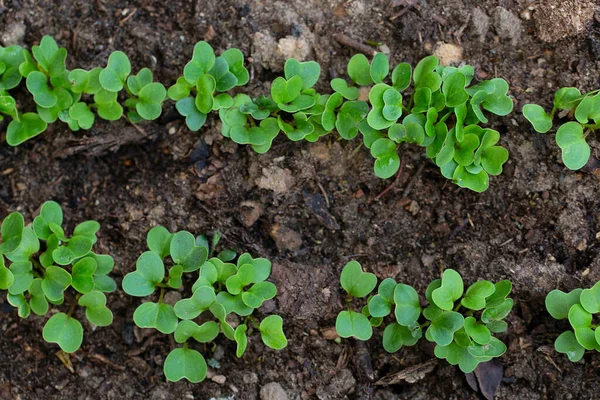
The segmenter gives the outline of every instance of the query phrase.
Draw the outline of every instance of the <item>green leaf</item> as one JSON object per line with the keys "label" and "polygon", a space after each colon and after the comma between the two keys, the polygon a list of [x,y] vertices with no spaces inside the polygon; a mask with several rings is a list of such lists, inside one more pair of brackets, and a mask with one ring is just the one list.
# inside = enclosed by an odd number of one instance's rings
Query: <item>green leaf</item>
{"label": "green leaf", "polygon": [[466,81],[465,76],[461,73],[457,72],[452,74],[443,82],[442,89],[442,93],[444,94],[446,101],[446,106],[454,108],[464,104],[470,98],[465,89]]}
{"label": "green leaf", "polygon": [[214,104],[214,100],[213,95],[216,89],[216,82],[214,77],[208,74],[206,74],[199,77],[196,83],[196,93],[195,104],[198,111],[204,114],[208,114],[213,108]]}
{"label": "green leaf", "polygon": [[337,130],[341,137],[347,140],[351,140],[355,138],[358,133],[358,125],[366,116],[369,110],[368,104],[363,101],[348,101],[343,104],[339,110],[335,124]]}
{"label": "green leaf", "polygon": [[190,96],[190,93],[194,85],[190,84],[184,77],[179,77],[174,85],[169,88],[167,92],[168,96],[171,100],[178,101]]}
{"label": "green leaf", "polygon": [[495,290],[493,294],[489,296],[486,300],[486,308],[490,308],[497,307],[501,305],[505,302],[506,298],[510,293],[512,289],[512,283],[508,280],[503,280],[495,283]]}
{"label": "green leaf", "polygon": [[110,92],[118,92],[122,90],[131,71],[131,64],[126,54],[120,51],[114,51],[109,57],[107,66],[99,73],[99,81],[103,89],[104,89]]}
{"label": "green leaf", "polygon": [[186,231],[180,231],[173,235],[170,245],[170,253],[172,258],[175,263],[183,266],[183,272],[192,272],[198,270],[204,262],[206,262],[208,254],[206,248],[195,245],[195,239],[193,235]]}
{"label": "green leaf", "polygon": [[0,227],[0,235],[2,239],[2,243],[0,245],[0,255],[11,253],[19,248],[23,240],[24,230],[24,217],[18,212],[12,212],[2,221],[2,225]]}
{"label": "green leaf", "polygon": [[512,309],[514,303],[512,299],[509,298],[504,300],[501,304],[495,307],[485,309],[482,314],[481,319],[486,324],[492,321],[502,320],[509,314]]}
{"label": "green leaf", "polygon": [[91,240],[85,236],[75,236],[70,239],[66,245],[62,245],[52,252],[52,257],[57,264],[65,266],[72,263],[76,259],[81,257],[89,253],[93,245]]}
{"label": "green leaf", "polygon": [[300,62],[292,57],[286,60],[284,68],[285,79],[289,80],[294,76],[299,76],[302,80],[302,89],[308,89],[315,85],[319,78],[321,70],[319,64],[314,61]]}
{"label": "green leaf", "polygon": [[566,354],[568,358],[571,362],[577,362],[581,360],[585,352],[585,348],[580,345],[575,335],[572,331],[565,331],[557,338],[554,344],[555,350],[560,353]]}
{"label": "green leaf", "polygon": [[400,325],[407,326],[415,324],[420,316],[421,310],[418,293],[416,291],[413,287],[401,283],[396,286],[394,291],[395,313],[396,320]]}
{"label": "green leaf", "polygon": [[220,57],[224,59],[227,62],[229,70],[237,79],[237,86],[243,86],[247,84],[249,80],[249,74],[248,70],[244,66],[244,57],[242,53],[239,49],[231,48],[222,53]]}
{"label": "green leaf", "polygon": [[441,346],[446,346],[453,342],[454,333],[463,327],[464,323],[464,317],[459,313],[452,311],[447,311],[442,313],[432,321],[430,326],[427,331],[427,332],[431,337],[434,342]]}
{"label": "green leaf", "polygon": [[165,376],[169,381],[176,382],[184,378],[193,383],[198,383],[204,380],[206,377],[208,367],[202,354],[195,350],[187,348],[178,348],[171,351],[165,360],[164,366],[163,368]]}
{"label": "green leaf", "polygon": [[464,288],[462,279],[459,273],[452,269],[447,269],[443,272],[442,277],[441,286],[432,292],[432,298],[434,303],[443,310],[452,310],[454,306],[454,302],[462,296]]}
{"label": "green leaf", "polygon": [[372,79],[375,83],[381,83],[387,76],[389,72],[389,62],[387,56],[382,52],[376,54],[371,64],[370,69],[370,75]]}
{"label": "green leaf", "polygon": [[263,302],[274,298],[277,292],[276,286],[270,282],[258,282],[251,287],[248,291],[242,293],[242,301],[249,307],[254,308],[258,308],[262,306]]}
{"label": "green leaf", "polygon": [[29,289],[30,299],[30,303],[31,311],[38,315],[45,315],[49,309],[49,305],[44,293],[41,284],[43,279],[39,278],[35,278],[33,282]]}
{"label": "green leaf", "polygon": [[226,282],[226,287],[228,292],[234,295],[238,295],[243,291],[244,287],[248,285],[254,281],[255,277],[254,269],[251,264],[245,264],[240,266],[236,274],[228,278]]}
{"label": "green leaf", "polygon": [[81,293],[87,293],[93,290],[95,285],[94,283],[93,276],[97,268],[97,264],[95,260],[91,257],[86,257],[79,260],[73,264],[72,271],[72,280],[71,284],[74,289]]}
{"label": "green leaf", "polygon": [[527,104],[523,106],[522,111],[524,116],[533,126],[536,131],[540,133],[546,133],[551,129],[553,124],[551,116],[546,113],[544,109],[540,106],[536,104]]}
{"label": "green leaf", "polygon": [[494,87],[494,91],[483,100],[481,104],[483,108],[499,116],[504,116],[509,114],[512,112],[514,105],[512,99],[507,95],[509,88],[508,82],[501,78],[495,78],[490,81]]}
{"label": "green leaf", "polygon": [[179,322],[178,326],[174,333],[175,341],[178,343],[184,343],[192,336],[197,342],[206,343],[213,341],[219,335],[219,325],[214,321],[208,321],[199,326],[194,321],[184,320]]}
{"label": "green leaf", "polygon": [[384,317],[388,315],[391,311],[391,307],[394,303],[394,291],[396,287],[396,282],[391,278],[387,278],[379,284],[378,294],[369,299],[368,304],[369,314],[374,317]]}
{"label": "green leaf", "polygon": [[94,94],[94,104],[100,117],[106,120],[115,121],[121,118],[123,114],[123,109],[121,105],[117,102],[118,92],[111,92],[107,90],[103,89]]}
{"label": "green leaf", "polygon": [[216,297],[214,288],[210,286],[201,286],[194,291],[191,298],[179,300],[174,306],[175,314],[180,318],[190,320],[195,318],[204,311],[209,309],[212,304],[216,302]]}
{"label": "green leaf", "polygon": [[194,47],[192,59],[188,62],[184,68],[184,76],[190,85],[195,85],[200,77],[206,74],[213,68],[216,59],[212,47],[207,43],[203,41],[199,41]]}
{"label": "green leaf", "polygon": [[336,321],[336,330],[339,335],[344,338],[353,337],[360,340],[367,340],[371,338],[372,334],[372,327],[368,318],[364,315],[351,310],[347,311],[343,311],[338,314]]}
{"label": "green leaf", "polygon": [[359,93],[358,88],[354,87],[349,87],[347,83],[344,79],[338,78],[333,78],[330,83],[331,87],[334,91],[339,93],[345,98],[349,100],[357,100]]}
{"label": "green leaf", "polygon": [[236,354],[238,358],[242,357],[247,348],[248,340],[246,333],[248,327],[244,324],[241,324],[236,327],[234,334],[234,337],[237,345]]}
{"label": "green leaf", "polygon": [[46,268],[44,277],[42,281],[42,288],[49,301],[60,301],[63,297],[64,292],[71,284],[72,280],[71,275],[61,267],[51,266]]}
{"label": "green leaf", "polygon": [[149,231],[147,235],[147,245],[150,250],[156,253],[163,259],[170,255],[170,247],[173,236],[167,229],[161,226],[156,226]]}
{"label": "green leaf", "polygon": [[85,130],[89,129],[94,125],[95,116],[90,109],[89,105],[82,102],[78,102],[71,106],[68,112],[70,118],[76,121],[79,127]]}
{"label": "green leaf", "polygon": [[395,89],[399,91],[403,91],[407,89],[410,85],[412,73],[412,66],[408,63],[404,62],[397,65],[392,72],[392,85]]}
{"label": "green leaf", "polygon": [[23,293],[30,288],[34,280],[33,273],[32,274],[33,267],[31,261],[21,261],[17,262],[14,262],[10,265],[9,270],[13,274],[14,280],[12,285],[7,289],[11,295],[18,295]]}
{"label": "green leaf", "polygon": [[282,317],[275,315],[270,315],[261,321],[259,328],[261,334],[261,338],[265,345],[273,349],[279,350],[285,348],[287,345],[287,340],[284,333],[282,328],[283,322]]}
{"label": "green leaf", "polygon": [[136,325],[141,328],[154,328],[164,334],[168,334],[172,333],[176,330],[178,319],[172,306],[167,304],[147,302],[140,305],[135,311],[133,315],[133,319]]}
{"label": "green leaf", "polygon": [[181,287],[182,286],[182,282],[183,268],[181,265],[174,265],[169,271],[167,285],[172,288],[176,289]]}
{"label": "green leaf", "polygon": [[505,344],[501,341],[495,337],[491,337],[489,343],[483,345],[474,343],[467,348],[468,352],[473,356],[477,358],[484,357],[493,357],[491,358],[499,357],[505,353],[507,348]]}
{"label": "green leaf", "polygon": [[42,39],[39,46],[32,46],[32,52],[36,60],[43,70],[49,73],[50,76],[59,76],[65,69],[65,59],[67,55],[65,48],[59,48],[55,40],[51,37],[46,35]]}
{"label": "green leaf", "polygon": [[[455,142],[454,160],[459,165],[463,166],[467,166],[473,163],[475,156],[475,151],[479,146],[480,142],[478,136],[474,134],[466,134],[461,142]],[[506,149],[499,147],[504,150]]]}
{"label": "green leaf", "polygon": [[301,77],[296,75],[287,80],[282,77],[279,77],[274,80],[271,87],[271,96],[277,104],[283,104],[290,103],[299,96],[303,86],[303,82]]}
{"label": "green leaf", "polygon": [[69,353],[73,353],[79,349],[83,340],[83,328],[80,322],[64,313],[59,313],[52,316],[45,324],[43,330],[43,337],[45,341],[52,343],[57,343],[64,352]]}
{"label": "green leaf", "polygon": [[153,75],[150,69],[146,68],[142,68],[137,75],[132,75],[127,78],[127,86],[133,95],[138,96],[142,88],[152,83],[153,79]]}
{"label": "green leaf", "polygon": [[418,334],[414,335],[408,327],[396,323],[392,323],[386,327],[383,334],[383,346],[386,351],[390,353],[396,353],[403,345],[410,346],[415,345],[421,336],[421,329],[417,324],[417,330]]}
{"label": "green leaf", "polygon": [[31,313],[31,309],[25,298],[23,294],[14,295],[10,293],[7,296],[7,301],[14,307],[18,308],[18,313],[19,317],[24,319],[28,317]]}
{"label": "green leaf", "polygon": [[5,290],[6,290],[12,285],[13,285],[15,279],[13,274],[9,269],[5,267],[4,260],[4,259],[1,255],[0,258],[0,289]]}
{"label": "green leaf", "polygon": [[349,261],[344,267],[341,274],[340,279],[341,284],[345,291],[351,296],[359,298],[364,297],[371,293],[377,284],[377,279],[375,275],[371,273],[364,273],[361,266],[357,261]]}
{"label": "green leaf", "polygon": [[400,159],[396,151],[397,146],[391,139],[381,138],[372,143],[370,150],[372,156],[376,158],[375,167],[375,174],[382,179],[386,179],[394,175],[398,170],[400,166]]}
{"label": "green leaf", "polygon": [[93,324],[99,326],[109,326],[113,320],[113,314],[106,306],[106,297],[102,292],[96,291],[92,291],[79,298],[78,304],[86,308],[86,318]]}
{"label": "green leaf", "polygon": [[86,221],[77,225],[74,230],[73,236],[84,236],[90,239],[94,243],[98,242],[97,241],[96,233],[100,230],[100,225],[97,221],[89,220],[91,221]]}
{"label": "green leaf", "polygon": [[[10,253],[6,254],[6,258],[13,262],[20,261],[29,261],[34,254],[40,250],[40,242],[33,231],[31,226],[24,227],[22,240],[20,244],[17,249]],[[43,262],[43,258],[44,257],[40,256],[40,262]],[[50,264],[53,262],[52,260]]]}
{"label": "green leaf", "polygon": [[373,80],[370,74],[370,67],[369,62],[365,55],[361,54],[355,54],[350,60],[347,67],[347,71],[352,81],[361,86],[366,86],[372,84]]}
{"label": "green leaf", "polygon": [[162,111],[162,104],[166,97],[167,93],[165,87],[160,83],[153,82],[147,85],[142,88],[139,93],[139,99],[136,105],[136,110],[143,119],[150,120],[154,120],[159,117]]}
{"label": "green leaf", "polygon": [[559,290],[553,290],[546,295],[545,302],[546,309],[553,318],[559,320],[567,318],[570,308],[574,305],[580,303],[580,296],[583,290],[579,288],[573,290],[569,293],[565,293]]}
{"label": "green leaf", "polygon": [[461,301],[461,304],[465,307],[472,310],[480,310],[486,307],[486,299],[493,294],[495,290],[495,286],[491,281],[482,280],[475,283],[468,288],[464,297]]}
{"label": "green leaf", "polygon": [[413,75],[414,84],[416,89],[423,87],[428,87],[432,93],[440,89],[442,82],[441,76],[434,71],[438,65],[438,59],[434,56],[429,56],[422,59],[416,66]]}
{"label": "green leaf", "polygon": [[34,113],[25,113],[20,115],[18,120],[13,119],[8,126],[6,136],[7,143],[11,146],[16,146],[36,136],[45,131],[47,127],[47,123],[42,120],[38,114]]}
{"label": "green leaf", "polygon": [[451,177],[455,183],[461,187],[468,188],[476,192],[480,193],[485,191],[489,186],[489,177],[487,172],[482,170],[476,173],[469,172],[468,169],[462,166],[457,166],[453,173]]}
{"label": "green leaf", "polygon": [[136,265],[136,270],[127,274],[124,278],[122,284],[123,290],[128,294],[133,296],[142,297],[148,296],[154,292],[156,285],[163,281],[165,273],[164,265],[161,257],[156,253],[151,251],[143,252],[137,260]]}
{"label": "green leaf", "polygon": [[569,110],[575,107],[575,106],[580,99],[581,95],[580,91],[576,88],[572,87],[564,87],[556,91],[554,97],[554,106],[558,109]]}
{"label": "green leaf", "polygon": [[577,170],[583,167],[587,162],[590,156],[591,152],[589,145],[586,142],[582,126],[576,122],[572,121],[566,123],[559,127],[556,134],[556,141],[562,152],[562,159],[565,165],[568,168],[572,170]]}
{"label": "green leaf", "polygon": [[465,332],[477,343],[481,345],[487,345],[490,341],[492,336],[490,331],[484,324],[478,323],[476,319],[472,317],[466,317],[464,323]]}
{"label": "green leaf", "polygon": [[191,131],[198,131],[204,124],[206,122],[207,114],[201,113],[196,106],[194,97],[186,97],[176,102],[176,108],[180,114],[186,118],[186,124]]}
{"label": "green leaf", "polygon": [[220,57],[217,57],[214,65],[208,73],[214,77],[216,86],[215,85],[216,92],[225,92],[233,88],[237,85],[237,79],[234,74],[229,71],[229,67],[226,60]]}
{"label": "green leaf", "polygon": [[575,114],[574,115],[577,121],[582,124],[587,124],[589,120],[593,120],[597,123],[600,123],[600,94],[595,94],[597,95],[591,96],[587,95],[579,104],[575,110]]}

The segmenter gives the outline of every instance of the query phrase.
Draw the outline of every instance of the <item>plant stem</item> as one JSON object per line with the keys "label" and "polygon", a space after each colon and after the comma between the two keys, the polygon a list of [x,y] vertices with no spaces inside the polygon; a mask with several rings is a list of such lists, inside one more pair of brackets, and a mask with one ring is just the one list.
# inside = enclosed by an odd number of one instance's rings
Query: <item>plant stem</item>
{"label": "plant stem", "polygon": [[165,288],[163,287],[161,287],[158,301],[158,304],[161,304],[163,299]]}
{"label": "plant stem", "polygon": [[71,316],[78,302],[78,300],[81,296],[81,294],[79,292],[75,297],[75,298],[71,304],[70,308],[67,315],[69,316],[67,317],[71,317]]}

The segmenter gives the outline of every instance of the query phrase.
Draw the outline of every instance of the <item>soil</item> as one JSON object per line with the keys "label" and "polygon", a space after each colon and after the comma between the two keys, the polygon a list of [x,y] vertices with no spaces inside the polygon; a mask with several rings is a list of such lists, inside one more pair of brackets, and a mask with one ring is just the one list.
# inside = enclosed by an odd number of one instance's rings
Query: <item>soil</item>
{"label": "soil", "polygon": [[341,75],[354,50],[337,43],[332,36],[340,32],[357,40],[379,42],[388,48],[394,64],[403,60],[413,64],[443,43],[459,46],[464,60],[475,67],[478,79],[500,76],[510,82],[516,113],[490,120],[512,157],[484,195],[473,193],[447,182],[417,147],[407,147],[403,153],[403,170],[396,187],[378,200],[374,198],[392,182],[377,179],[372,172],[373,161],[365,149],[355,150],[358,144],[325,139],[316,144],[292,143],[279,137],[269,154],[259,155],[220,137],[218,118],[211,118],[199,134],[189,132],[168,103],[161,121],[144,124],[137,130],[123,122],[97,124],[84,136],[57,122],[41,136],[13,149],[0,138],[0,216],[19,209],[30,220],[41,203],[52,198],[63,205],[68,228],[88,218],[101,222],[99,250],[115,256],[117,281],[134,268],[136,258],[145,250],[145,233],[155,224],[202,233],[222,232],[222,247],[271,258],[279,295],[260,311],[283,315],[290,346],[281,351],[271,351],[254,335],[244,358],[236,359],[234,345],[222,338],[204,353],[221,364],[210,371],[213,377],[200,384],[166,383],[161,366],[172,344],[167,337],[134,329],[130,318],[139,301],[117,292],[108,297],[116,321],[110,328],[86,329],[83,348],[71,357],[73,373],[56,356],[57,347],[41,340],[44,318],[21,319],[6,303],[0,318],[0,399],[208,399],[212,398],[259,399],[291,399],[434,399],[479,398],[459,369],[439,361],[432,371],[400,384],[376,386],[372,383],[382,377],[432,360],[431,346],[404,348],[392,356],[382,350],[380,333],[364,345],[351,341],[333,342],[332,327],[342,303],[338,276],[345,262],[356,258],[368,271],[414,285],[420,293],[446,266],[456,269],[469,281],[510,279],[514,285],[515,310],[509,317],[509,331],[500,337],[510,348],[499,360],[504,372],[495,399],[598,399],[600,358],[595,352],[574,365],[553,350],[553,341],[567,324],[552,320],[544,309],[544,295],[550,290],[592,286],[600,277],[600,208],[598,160],[600,145],[592,138],[592,161],[580,173],[565,169],[552,135],[534,134],[519,111],[528,101],[550,106],[555,88],[572,85],[588,91],[600,85],[600,9],[594,1],[487,0],[476,3],[466,0],[406,0],[168,1],[58,1],[0,0],[0,38],[30,47],[48,33],[69,50],[68,68],[102,66],[111,50],[125,50],[136,68],[150,66],[158,80],[170,85],[177,79],[197,40],[208,40],[218,52],[236,46],[251,58],[252,79],[245,91],[256,96],[282,68],[282,60],[290,55],[317,60],[324,69],[320,89],[327,90],[326,79]]}

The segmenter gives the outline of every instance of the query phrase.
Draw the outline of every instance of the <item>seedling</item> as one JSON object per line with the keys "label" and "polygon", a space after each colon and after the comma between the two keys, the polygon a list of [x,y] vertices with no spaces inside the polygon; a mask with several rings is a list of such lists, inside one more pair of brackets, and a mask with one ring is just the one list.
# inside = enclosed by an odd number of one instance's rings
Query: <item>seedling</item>
{"label": "seedling", "polygon": [[561,150],[563,163],[571,170],[578,170],[586,164],[590,157],[591,152],[586,140],[590,133],[600,129],[600,89],[583,94],[575,87],[564,87],[555,92],[553,107],[549,115],[541,106],[534,104],[526,104],[523,108],[523,114],[537,132],[546,133],[552,129],[556,111],[561,110],[560,116],[568,116],[576,121],[566,122],[557,129],[555,139],[557,144]]}
{"label": "seedling", "polygon": [[[236,357],[241,357],[246,350],[249,333],[254,329],[258,330],[265,345],[274,349],[283,349],[288,343],[282,329],[282,318],[276,315],[267,316],[259,323],[252,313],[266,301],[275,297],[277,291],[274,284],[266,281],[271,271],[271,262],[263,258],[253,258],[248,254],[239,255],[236,264],[230,262],[238,256],[228,249],[213,257],[212,252],[219,242],[219,234],[215,235],[210,246],[205,236],[195,237],[187,231],[171,233],[164,227],[158,226],[148,231],[147,244],[149,249],[138,258],[135,271],[126,275],[122,283],[125,292],[135,297],[147,297],[159,292],[157,300],[144,302],[136,309],[133,316],[134,322],[139,328],[153,328],[164,334],[174,334],[175,341],[183,346],[172,350],[164,362],[164,374],[169,381],[178,381],[184,378],[191,382],[199,382],[205,379],[207,372],[207,364],[202,354],[191,347],[190,338],[199,343],[213,342],[220,332],[237,344]],[[164,302],[164,295],[167,290],[184,290],[190,287],[185,276],[196,275],[197,279],[189,290],[190,296],[178,301],[173,305]],[[239,320],[235,315],[243,319],[235,326]]]}
{"label": "seedling", "polygon": [[51,305],[60,306],[66,301],[71,304],[67,313],[59,312],[52,315],[43,328],[43,339],[51,343],[57,343],[64,352],[71,353],[79,349],[83,340],[83,328],[81,322],[73,316],[76,305],[84,307],[87,320],[92,324],[98,326],[109,326],[113,319],[112,313],[106,306],[106,294],[116,290],[116,283],[108,275],[114,267],[114,259],[109,255],[95,254],[92,249],[97,240],[96,234],[101,226],[95,221],[86,221],[76,226],[71,237],[67,237],[62,226],[63,214],[60,206],[56,202],[48,201],[42,205],[40,215],[35,218],[32,224],[25,225],[23,216],[17,212],[12,213],[4,219],[0,228],[2,240],[0,247],[0,289],[8,290],[7,298],[9,303],[18,309],[18,315],[22,318],[27,318],[32,313],[42,316],[48,314]]}
{"label": "seedling", "polygon": [[[457,365],[465,373],[471,372],[481,363],[503,355],[506,350],[505,344],[492,334],[506,332],[507,324],[504,320],[512,308],[513,300],[507,297],[512,288],[512,284],[506,280],[497,283],[481,280],[474,283],[465,292],[462,277],[455,271],[447,268],[443,273],[441,279],[434,280],[427,288],[425,295],[428,305],[423,309],[418,292],[412,287],[389,278],[381,281],[376,295],[371,294],[377,285],[377,279],[374,274],[364,272],[359,262],[351,261],[343,269],[340,279],[341,285],[347,294],[346,303],[348,309],[339,313],[336,322],[336,331],[343,338],[353,337],[364,341],[370,339],[373,333],[373,327],[379,327],[386,320],[390,320],[383,333],[383,348],[392,354],[404,346],[413,346],[424,336],[429,341],[435,343],[435,356],[446,360],[453,365]],[[351,305],[353,298],[366,298],[368,304],[359,312],[352,309]]]}
{"label": "seedling", "polygon": [[[266,152],[279,132],[283,131],[291,141],[305,140],[313,142],[336,129],[343,139],[350,140],[362,132],[364,144],[375,158],[375,174],[381,178],[389,178],[396,174],[401,164],[398,149],[403,142],[415,143],[426,148],[427,155],[441,170],[442,174],[459,185],[481,193],[489,187],[489,175],[499,175],[508,157],[507,149],[497,145],[501,137],[497,131],[478,126],[489,122],[482,110],[501,116],[509,114],[513,108],[513,102],[507,94],[509,85],[503,79],[497,78],[471,85],[475,73],[471,65],[458,68],[440,66],[436,57],[430,55],[418,63],[413,74],[411,66],[406,63],[399,64],[390,72],[388,57],[379,52],[371,62],[362,54],[355,55],[348,64],[348,74],[352,83],[340,78],[333,79],[330,84],[335,93],[322,95],[312,88],[319,78],[320,68],[316,61],[302,62],[292,59],[287,60],[284,68],[285,76],[276,78],[272,83],[270,96],[252,99],[245,95],[235,96],[232,108],[220,110],[223,135],[241,144],[249,144],[259,153]],[[368,102],[358,99],[358,86],[371,86]],[[415,87],[405,103],[403,93],[413,80]]]}
{"label": "seedling", "polygon": [[559,290],[553,290],[546,296],[545,303],[547,309],[551,316],[558,320],[568,319],[572,329],[564,332],[557,338],[554,345],[557,352],[566,354],[569,360],[573,362],[577,362],[581,360],[586,350],[593,350],[600,351],[600,330],[593,320],[594,316],[600,313],[600,281],[591,288],[587,289],[577,288],[568,293],[563,292]]}
{"label": "seedling", "polygon": [[201,41],[195,45],[192,58],[185,66],[183,76],[179,78],[175,84],[169,88],[168,95],[170,99],[176,101],[176,107],[180,114],[186,118],[186,124],[190,130],[195,131],[199,130],[205,122],[208,113],[233,106],[233,98],[227,92],[237,86],[242,86],[247,84],[249,80],[249,74],[244,65],[244,57],[240,50],[234,48],[226,50],[219,57],[215,56],[214,51],[208,43]]}

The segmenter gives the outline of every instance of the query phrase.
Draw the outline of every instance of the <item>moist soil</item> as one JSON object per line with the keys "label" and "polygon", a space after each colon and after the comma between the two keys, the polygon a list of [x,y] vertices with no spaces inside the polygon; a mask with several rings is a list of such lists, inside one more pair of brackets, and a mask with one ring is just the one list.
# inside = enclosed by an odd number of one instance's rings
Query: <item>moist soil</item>
{"label": "moist soil", "polygon": [[[431,346],[425,344],[389,355],[382,349],[380,332],[364,344],[346,340],[336,343],[332,328],[344,301],[338,278],[343,265],[353,258],[373,273],[413,285],[420,292],[447,267],[457,269],[467,281],[510,279],[514,285],[515,308],[508,318],[509,330],[500,336],[509,348],[496,367],[503,368],[500,381],[483,372],[478,375],[481,392],[499,399],[598,399],[600,356],[590,352],[576,365],[554,351],[552,342],[567,326],[550,318],[543,306],[547,291],[591,286],[600,279],[599,144],[591,137],[592,161],[579,173],[564,168],[552,134],[535,134],[519,112],[528,101],[550,107],[554,90],[564,85],[590,90],[600,86],[600,13],[596,2],[549,0],[539,2],[506,0],[474,2],[463,0],[414,1],[396,0],[182,1],[54,1],[0,0],[0,38],[30,47],[48,33],[69,50],[68,68],[103,66],[110,51],[123,50],[131,57],[134,71],[147,65],[160,83],[173,84],[199,40],[207,40],[218,52],[237,46],[250,60],[251,82],[242,90],[256,97],[281,70],[285,54],[317,60],[322,66],[321,91],[329,90],[324,82],[345,74],[345,64],[356,51],[332,39],[338,32],[364,42],[377,42],[390,52],[393,65],[404,60],[413,64],[443,43],[458,45],[464,60],[475,67],[478,80],[499,76],[509,81],[516,112],[505,118],[491,118],[490,126],[502,133],[501,143],[512,154],[501,176],[492,178],[489,190],[479,195],[447,182],[419,148],[407,147],[402,151],[403,169],[395,187],[379,199],[375,197],[393,182],[374,177],[372,157],[358,143],[325,138],[317,143],[292,143],[280,136],[269,153],[261,155],[221,137],[219,120],[212,115],[199,133],[189,132],[168,101],[162,119],[133,128],[125,122],[107,123],[99,120],[90,131],[71,133],[63,123],[54,124],[41,136],[13,149],[0,137],[0,216],[18,209],[30,221],[44,201],[54,199],[64,206],[67,228],[89,218],[101,222],[98,251],[114,255],[116,282],[135,267],[135,260],[145,249],[145,233],[159,223],[172,231],[184,229],[198,234],[222,232],[221,247],[271,258],[278,297],[261,308],[261,313],[283,315],[289,346],[281,351],[268,350],[254,333],[244,358],[236,359],[234,345],[223,338],[201,350],[214,361],[209,378],[201,384],[167,383],[161,367],[174,342],[166,336],[132,327],[132,312],[141,302],[118,291],[108,297],[116,319],[111,327],[94,329],[86,324],[83,348],[71,356],[72,371],[57,357],[57,346],[43,342],[41,332],[46,318],[33,316],[23,321],[5,301],[0,318],[0,399],[284,399],[277,384],[293,399],[432,399],[483,398],[471,387],[477,379],[444,362],[428,363],[434,358]],[[393,385],[373,385],[379,378],[417,366],[425,370]],[[16,92],[25,110],[34,108],[25,92]]]}

